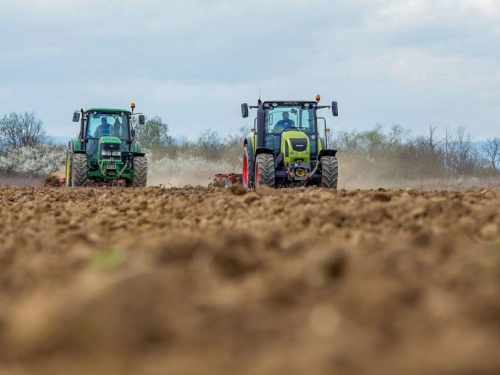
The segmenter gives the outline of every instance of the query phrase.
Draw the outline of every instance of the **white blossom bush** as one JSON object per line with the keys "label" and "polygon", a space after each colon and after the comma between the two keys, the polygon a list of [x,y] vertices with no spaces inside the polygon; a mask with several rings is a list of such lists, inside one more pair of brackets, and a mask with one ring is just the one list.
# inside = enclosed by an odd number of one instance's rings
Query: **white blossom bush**
{"label": "white blossom bush", "polygon": [[240,166],[233,165],[226,161],[210,161],[204,158],[190,155],[180,155],[177,159],[163,158],[153,162],[149,158],[149,174],[148,179],[149,185],[156,185],[160,184],[181,187],[185,185],[200,185],[205,186],[214,181],[214,175],[220,173],[241,173]]}
{"label": "white blossom bush", "polygon": [[[205,158],[186,154],[173,159],[167,157],[154,161],[152,153],[148,150],[143,150],[148,160],[149,179],[149,185],[182,186],[189,184],[205,186],[214,181],[214,175],[220,173],[241,173],[241,165],[234,165],[227,161],[210,161]],[[0,155],[0,175],[13,175],[31,177],[39,177],[48,175],[55,172],[63,171],[65,167],[65,147],[58,145],[40,145],[42,146],[14,148],[5,153]]]}
{"label": "white blossom bush", "polygon": [[0,173],[5,174],[12,174],[28,176],[44,176],[59,171],[65,167],[65,147],[58,145],[39,145],[41,146],[13,148],[0,156]]}

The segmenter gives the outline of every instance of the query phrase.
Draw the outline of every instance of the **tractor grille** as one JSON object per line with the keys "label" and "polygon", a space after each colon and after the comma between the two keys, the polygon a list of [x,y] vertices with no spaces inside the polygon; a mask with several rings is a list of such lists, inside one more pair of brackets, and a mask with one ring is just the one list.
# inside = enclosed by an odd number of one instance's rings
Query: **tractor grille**
{"label": "tractor grille", "polygon": [[104,143],[103,145],[103,149],[107,151],[120,151],[121,147],[121,144],[115,143]]}
{"label": "tractor grille", "polygon": [[106,156],[103,158],[114,160],[120,160],[122,159],[121,148],[121,144],[115,143],[107,143],[103,144],[103,151],[110,152],[112,153],[112,155]]}
{"label": "tractor grille", "polygon": [[302,139],[302,138],[298,139],[290,139],[291,144],[294,151],[298,152],[302,152],[306,151],[307,147],[308,139],[306,138]]}

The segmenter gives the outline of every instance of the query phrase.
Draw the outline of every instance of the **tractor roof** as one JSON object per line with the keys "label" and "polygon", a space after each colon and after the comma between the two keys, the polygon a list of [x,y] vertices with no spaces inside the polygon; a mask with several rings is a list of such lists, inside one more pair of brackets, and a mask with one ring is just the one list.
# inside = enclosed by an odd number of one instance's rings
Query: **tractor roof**
{"label": "tractor roof", "polygon": [[262,103],[267,104],[276,104],[279,106],[294,106],[306,104],[317,104],[317,102],[315,101],[304,101],[290,100],[286,101],[281,100],[277,101],[266,101]]}
{"label": "tractor roof", "polygon": [[262,106],[266,109],[277,107],[304,107],[319,108],[318,103],[319,102],[313,101],[265,101]]}
{"label": "tractor roof", "polygon": [[87,112],[92,112],[111,113],[131,113],[131,111],[126,109],[107,108],[91,108],[84,111]]}

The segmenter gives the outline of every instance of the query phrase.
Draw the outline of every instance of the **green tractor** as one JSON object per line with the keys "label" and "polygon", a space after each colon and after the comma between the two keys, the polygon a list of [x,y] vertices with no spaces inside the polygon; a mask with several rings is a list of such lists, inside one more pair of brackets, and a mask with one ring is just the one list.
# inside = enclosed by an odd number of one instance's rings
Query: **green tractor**
{"label": "green tractor", "polygon": [[[329,148],[327,135],[330,130],[326,127],[326,118],[316,116],[319,109],[331,108],[333,116],[338,116],[338,103],[333,101],[331,106],[319,106],[320,98],[319,94],[314,101],[269,101],[263,102],[259,99],[257,106],[250,106],[246,103],[241,105],[243,118],[248,118],[250,109],[257,109],[257,116],[254,122],[253,134],[246,138],[244,142],[243,169],[242,181],[245,187],[257,187],[262,184],[277,188],[282,187],[317,186],[327,188],[336,189],[338,181],[338,164],[336,156],[337,151]],[[324,122],[324,137],[320,136],[318,121]]]}
{"label": "green tractor", "polygon": [[144,187],[147,183],[147,162],[145,154],[141,152],[140,144],[135,139],[135,131],[132,126],[133,118],[137,116],[139,125],[145,124],[145,116],[141,114],[134,114],[135,104],[131,103],[131,111],[123,109],[93,108],[86,110],[75,111],[73,115],[73,122],[80,122],[79,136],[69,142],[67,151],[66,166],[65,186],[111,186]]}

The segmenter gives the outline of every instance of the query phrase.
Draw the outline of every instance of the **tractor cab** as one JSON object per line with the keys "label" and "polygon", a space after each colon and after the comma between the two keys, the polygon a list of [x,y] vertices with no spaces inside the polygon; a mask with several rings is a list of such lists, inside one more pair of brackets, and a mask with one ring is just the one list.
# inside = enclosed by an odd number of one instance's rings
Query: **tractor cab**
{"label": "tractor cab", "polygon": [[263,106],[265,113],[265,121],[264,126],[265,134],[264,147],[272,149],[278,154],[280,151],[282,138],[292,134],[288,132],[295,132],[304,133],[299,137],[304,139],[306,135],[308,140],[310,153],[314,155],[317,153],[318,132],[316,114],[317,106],[317,102],[264,102]]}
{"label": "tractor cab", "polygon": [[[261,184],[279,187],[306,186],[314,185],[332,188],[336,188],[337,184],[338,170],[336,156],[336,151],[328,147],[328,130],[325,118],[318,116],[317,111],[326,108],[330,108],[334,117],[338,116],[338,109],[337,102],[332,102],[332,106],[323,106],[319,104],[321,98],[318,94],[315,101],[258,101],[258,106],[249,106],[246,102],[241,105],[243,118],[248,118],[250,109],[257,109],[257,116],[254,121],[253,135],[244,140],[243,173],[243,184],[249,188]],[[318,124],[319,120],[324,126],[321,132]]]}

